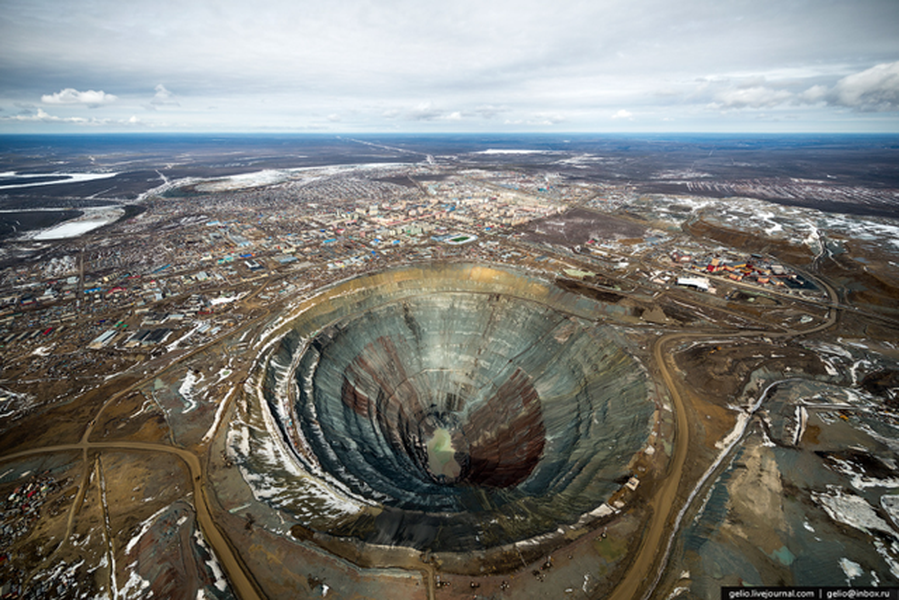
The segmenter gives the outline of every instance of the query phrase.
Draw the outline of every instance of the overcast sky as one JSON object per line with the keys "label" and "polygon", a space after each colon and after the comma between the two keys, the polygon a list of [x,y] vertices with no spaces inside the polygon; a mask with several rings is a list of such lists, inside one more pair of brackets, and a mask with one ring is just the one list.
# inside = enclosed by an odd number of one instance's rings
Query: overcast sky
{"label": "overcast sky", "polygon": [[899,0],[252,0],[3,0],[0,4],[0,133],[83,131],[536,132],[705,132],[899,132]]}

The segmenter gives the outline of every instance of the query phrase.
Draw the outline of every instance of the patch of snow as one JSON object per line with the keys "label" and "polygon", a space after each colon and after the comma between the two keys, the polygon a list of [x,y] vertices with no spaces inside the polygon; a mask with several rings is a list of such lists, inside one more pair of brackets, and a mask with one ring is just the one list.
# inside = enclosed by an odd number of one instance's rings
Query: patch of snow
{"label": "patch of snow", "polygon": [[715,447],[720,450],[731,446],[735,441],[741,437],[752,414],[745,412],[740,412],[737,416],[737,421],[733,430],[723,439],[716,442]]}
{"label": "patch of snow", "polygon": [[861,576],[863,572],[861,565],[852,561],[847,558],[841,558],[839,563],[843,571],[847,578],[846,583],[847,586],[851,585],[851,581]]}
{"label": "patch of snow", "polygon": [[795,411],[796,427],[794,435],[793,445],[797,447],[806,429],[808,418],[808,410],[803,406],[797,406]]}
{"label": "patch of snow", "polygon": [[890,519],[897,528],[899,528],[899,495],[883,495],[880,500],[882,508],[885,510]]}
{"label": "patch of snow", "polygon": [[835,486],[828,485],[828,492],[824,493],[818,492],[811,492],[812,499],[822,507],[833,520],[850,526],[866,533],[873,531],[879,531],[894,535],[893,529],[882,519],[878,516],[874,509],[864,498],[847,492]]}
{"label": "patch of snow", "polygon": [[111,221],[105,220],[82,220],[76,221],[66,222],[36,234],[31,238],[39,241],[74,238],[105,225]]}
{"label": "patch of snow", "polygon": [[197,544],[209,553],[210,559],[205,562],[212,572],[215,579],[214,585],[219,591],[224,592],[227,588],[227,582],[222,569],[217,559],[210,548],[206,543],[202,533],[199,529],[195,529],[194,536]]}
{"label": "patch of snow", "polygon": [[23,238],[39,241],[44,241],[73,238],[113,222],[125,214],[122,208],[113,208],[108,206],[91,209],[84,209],[85,214],[75,219],[64,222],[52,227],[34,232],[29,232],[23,235]]}
{"label": "patch of snow", "polygon": [[233,372],[231,369],[225,368],[220,370],[218,374],[218,378],[215,383],[216,385],[231,375]]}
{"label": "patch of snow", "polygon": [[150,586],[150,582],[139,575],[134,567],[138,564],[136,563],[129,565],[128,570],[129,578],[121,589],[119,589],[116,599],[121,598],[129,600],[133,599],[137,600],[146,597],[143,591]]}
{"label": "patch of snow", "polygon": [[24,179],[51,176],[65,178],[60,180],[15,183],[5,184],[0,184],[0,189],[4,190],[18,188],[78,183],[94,180],[111,178],[117,176],[118,172],[100,173],[46,173],[18,174],[14,172],[3,172],[0,176],[7,177],[15,177],[19,179]]}
{"label": "patch of snow", "polygon": [[209,429],[202,439],[202,442],[207,442],[211,440],[215,432],[218,427],[225,409],[231,396],[237,387],[232,387],[223,399],[219,403],[214,420]]}
{"label": "patch of snow", "polygon": [[203,374],[196,375],[193,370],[188,370],[188,371],[178,391],[181,396],[187,403],[187,407],[181,412],[184,414],[192,411],[197,407],[197,403],[194,399],[194,386],[203,380]]}
{"label": "patch of snow", "polygon": [[818,341],[815,341],[804,344],[806,348],[819,352],[837,356],[852,360],[852,355],[849,351],[842,347],[837,345]]}
{"label": "patch of snow", "polygon": [[538,154],[551,153],[539,150],[517,149],[488,149],[481,151],[471,153],[474,154],[493,155],[504,154]]}
{"label": "patch of snow", "polygon": [[197,323],[194,327],[181,337],[166,346],[166,352],[172,352],[178,348],[179,344],[196,333],[203,324],[201,321],[201,323]]}
{"label": "patch of snow", "polygon": [[230,191],[254,187],[259,187],[273,185],[288,181],[291,177],[289,172],[281,170],[276,170],[268,169],[261,171],[234,175],[221,179],[210,180],[196,185],[197,190],[205,192],[213,192]]}
{"label": "patch of snow", "polygon": [[[876,539],[874,543],[875,548],[890,568],[890,571],[894,578],[899,579],[899,561],[896,560],[893,554],[899,554],[899,544],[894,540],[888,549],[887,545],[882,540]],[[892,550],[892,555],[889,551]]]}
{"label": "patch of snow", "polygon": [[855,488],[861,490],[868,488],[882,487],[891,488],[899,488],[899,478],[879,479],[873,478],[855,470],[853,463],[831,456],[830,459],[832,461],[834,470],[850,478],[851,485]]}
{"label": "patch of snow", "polygon": [[[761,433],[762,439],[761,445],[764,447],[776,447],[777,445],[768,435],[766,429],[762,429],[760,433]],[[769,425],[770,427],[770,422]]]}
{"label": "patch of snow", "polygon": [[138,533],[134,536],[131,539],[125,547],[124,554],[127,555],[131,552],[140,540],[149,530],[153,523],[159,516],[161,514],[169,508],[167,507],[163,507],[141,523],[141,527]]}
{"label": "patch of snow", "polygon": [[240,300],[246,293],[242,293],[235,296],[227,297],[221,297],[210,300],[210,304],[214,306],[220,304],[224,304]]}

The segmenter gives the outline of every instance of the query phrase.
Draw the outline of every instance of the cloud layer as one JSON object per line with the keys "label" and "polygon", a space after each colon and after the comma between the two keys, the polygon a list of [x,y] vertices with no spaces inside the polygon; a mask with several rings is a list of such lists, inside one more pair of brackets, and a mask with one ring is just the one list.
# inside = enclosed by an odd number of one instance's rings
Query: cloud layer
{"label": "cloud layer", "polygon": [[[0,35],[4,40],[4,59],[0,64],[0,131],[51,124],[59,128],[92,121],[82,111],[92,108],[94,122],[125,123],[137,112],[144,127],[174,130],[495,131],[778,130],[788,121],[795,130],[899,130],[899,36],[895,35],[899,4],[893,0],[811,3],[801,0],[681,0],[598,0],[594,2],[529,0],[448,0],[441,2],[402,0],[320,2],[309,0],[218,1],[214,3],[70,0],[63,11],[56,0],[8,0],[0,17]],[[36,115],[20,107],[38,104],[57,121],[16,119]]]}
{"label": "cloud layer", "polygon": [[899,62],[877,65],[859,73],[848,76],[840,80],[825,97],[830,104],[849,107],[864,111],[899,111]]}
{"label": "cloud layer", "polygon": [[115,95],[105,93],[104,91],[98,91],[90,90],[82,92],[72,88],[66,88],[57,93],[44,95],[41,97],[41,101],[46,104],[56,105],[63,104],[78,104],[86,106],[90,108],[96,108],[106,104],[110,104],[118,99]]}

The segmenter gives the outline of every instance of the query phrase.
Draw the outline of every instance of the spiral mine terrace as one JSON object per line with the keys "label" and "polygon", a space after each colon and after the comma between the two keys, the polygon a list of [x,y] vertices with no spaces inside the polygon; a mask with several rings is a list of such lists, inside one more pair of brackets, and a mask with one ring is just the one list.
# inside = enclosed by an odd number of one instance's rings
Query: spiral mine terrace
{"label": "spiral mine terrace", "polygon": [[605,503],[628,478],[634,457],[645,447],[652,431],[656,406],[644,368],[629,350],[623,331],[607,319],[616,310],[520,273],[468,265],[444,265],[381,274],[343,283],[300,307],[273,333],[258,368],[256,395],[250,399],[244,421],[265,423],[264,428],[232,425],[229,441],[256,496],[292,516],[305,530],[373,544],[446,552],[475,552],[536,538],[546,538],[592,514],[601,514]]}

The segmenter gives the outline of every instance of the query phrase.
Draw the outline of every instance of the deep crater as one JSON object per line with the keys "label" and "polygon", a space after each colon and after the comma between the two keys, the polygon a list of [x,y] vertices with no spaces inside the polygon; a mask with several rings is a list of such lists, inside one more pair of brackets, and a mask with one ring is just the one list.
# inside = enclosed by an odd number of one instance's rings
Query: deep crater
{"label": "deep crater", "polygon": [[417,289],[407,286],[367,289],[352,301],[340,294],[323,302],[327,309],[303,313],[278,343],[267,363],[263,396],[277,426],[277,433],[305,474],[315,476],[336,495],[355,500],[362,509],[328,518],[283,502],[309,528],[367,542],[445,551],[481,550],[547,534],[599,507],[621,484],[633,456],[642,449],[650,432],[655,404],[648,396],[647,376],[617,327],[584,317],[603,308],[552,286],[534,287],[532,280],[500,271],[500,279],[529,284],[523,293],[491,279],[488,285],[439,277]]}

